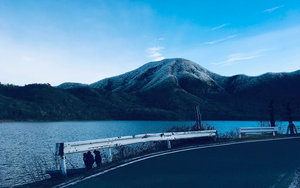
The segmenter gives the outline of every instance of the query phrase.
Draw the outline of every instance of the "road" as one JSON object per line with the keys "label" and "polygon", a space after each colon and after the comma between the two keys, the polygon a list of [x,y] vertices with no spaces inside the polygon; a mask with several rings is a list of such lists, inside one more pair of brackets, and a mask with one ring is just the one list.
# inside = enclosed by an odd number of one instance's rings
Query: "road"
{"label": "road", "polygon": [[158,156],[137,162],[108,172],[70,186],[74,188],[79,187],[123,188],[140,187],[170,187],[174,188],[189,187],[254,187],[258,188],[275,187],[288,187],[294,175],[295,170],[300,167],[300,138],[290,139],[244,143],[197,149]]}

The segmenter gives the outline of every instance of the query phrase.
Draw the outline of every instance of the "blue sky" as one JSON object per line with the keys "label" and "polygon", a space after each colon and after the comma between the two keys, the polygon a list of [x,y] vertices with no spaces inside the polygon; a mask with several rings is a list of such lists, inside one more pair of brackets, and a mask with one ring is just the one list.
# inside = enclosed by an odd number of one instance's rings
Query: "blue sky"
{"label": "blue sky", "polygon": [[174,58],[178,57],[188,59],[218,74],[228,76],[239,74],[254,76],[269,72],[290,72],[300,69],[300,0],[244,1],[233,0],[229,1],[192,1],[184,0],[160,1],[152,0],[146,1],[116,0],[92,0],[86,1],[80,0],[25,0],[0,0],[0,82],[21,85],[33,83],[49,83],[54,86],[66,82],[92,83],[104,78],[118,75],[135,69],[148,62],[165,58]]}

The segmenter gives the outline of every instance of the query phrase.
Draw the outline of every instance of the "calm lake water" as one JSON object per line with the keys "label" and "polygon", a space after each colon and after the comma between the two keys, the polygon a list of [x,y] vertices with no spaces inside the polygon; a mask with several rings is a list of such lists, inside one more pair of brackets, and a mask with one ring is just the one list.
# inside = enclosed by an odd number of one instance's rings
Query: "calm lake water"
{"label": "calm lake water", "polygon": [[[90,140],[96,139],[123,136],[127,136],[146,133],[157,133],[164,132],[174,126],[190,126],[194,124],[194,121],[80,121],[78,122],[6,122],[0,123],[0,187],[6,186],[10,186],[18,184],[23,184],[27,181],[31,181],[30,174],[26,173],[28,168],[33,161],[41,158],[45,159],[48,164],[53,162],[53,152],[55,147],[55,143]],[[213,126],[219,133],[223,133],[239,127],[251,127],[260,126],[260,123],[255,121],[203,121]],[[72,155],[67,155],[68,166],[75,165],[78,167],[83,167],[82,154],[74,154]],[[282,131],[285,132],[288,122],[277,123],[282,127]],[[299,127],[300,122],[293,122]]]}

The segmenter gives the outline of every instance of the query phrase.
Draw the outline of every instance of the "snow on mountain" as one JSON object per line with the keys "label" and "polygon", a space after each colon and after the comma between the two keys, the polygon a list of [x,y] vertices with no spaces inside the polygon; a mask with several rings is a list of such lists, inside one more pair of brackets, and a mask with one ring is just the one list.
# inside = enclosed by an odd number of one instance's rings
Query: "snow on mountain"
{"label": "snow on mountain", "polygon": [[115,92],[126,92],[145,91],[150,89],[167,87],[180,88],[190,93],[197,94],[205,92],[206,93],[236,93],[260,85],[271,83],[276,83],[276,80],[281,79],[290,79],[299,80],[300,70],[289,73],[268,73],[258,76],[237,75],[229,77],[216,74],[191,61],[180,58],[175,58],[171,59],[165,59],[160,61],[150,62],[134,70],[121,75],[108,78],[98,81],[89,85],[77,83],[64,83],[56,87],[66,89],[82,87],[101,88]]}
{"label": "snow on mountain", "polygon": [[179,87],[182,80],[197,80],[205,83],[208,85],[217,85],[212,77],[216,78],[221,76],[211,72],[197,64],[188,60],[179,58],[172,59],[165,59],[161,61],[152,62],[148,63],[137,69],[127,73],[117,76],[101,80],[90,85],[90,87],[95,88],[99,88],[108,89],[117,92],[121,91],[123,92],[144,91],[153,88],[163,86],[173,85]]}

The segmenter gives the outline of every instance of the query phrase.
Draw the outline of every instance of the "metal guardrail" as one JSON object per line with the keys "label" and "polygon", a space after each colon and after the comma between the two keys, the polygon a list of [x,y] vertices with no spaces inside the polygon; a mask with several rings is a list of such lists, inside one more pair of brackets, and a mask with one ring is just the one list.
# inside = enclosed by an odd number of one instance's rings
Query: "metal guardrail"
{"label": "metal guardrail", "polygon": [[117,137],[102,139],[83,141],[73,142],[60,143],[56,143],[55,156],[61,156],[62,175],[67,176],[65,160],[65,155],[75,153],[85,152],[87,151],[103,149],[108,148],[108,162],[112,162],[111,148],[116,147],[133,144],[139,143],[143,143],[153,141],[167,141],[168,148],[171,148],[171,140],[188,139],[192,138],[207,137],[217,137],[217,130],[204,130],[206,131],[201,131],[179,132],[161,133],[141,134],[133,136],[127,136]]}
{"label": "metal guardrail", "polygon": [[252,133],[267,132],[273,132],[273,136],[275,136],[275,132],[278,132],[278,127],[240,127],[239,130],[239,138],[241,138],[241,134],[244,133]]}

